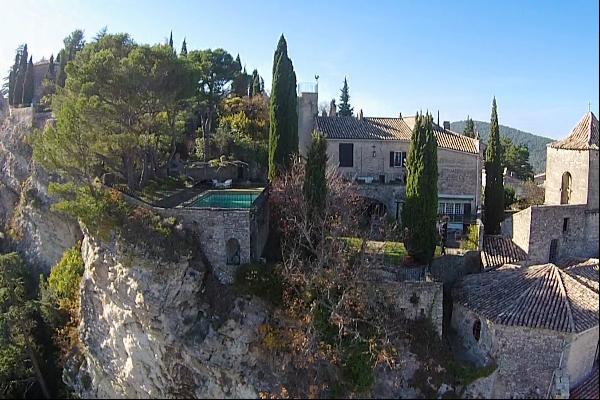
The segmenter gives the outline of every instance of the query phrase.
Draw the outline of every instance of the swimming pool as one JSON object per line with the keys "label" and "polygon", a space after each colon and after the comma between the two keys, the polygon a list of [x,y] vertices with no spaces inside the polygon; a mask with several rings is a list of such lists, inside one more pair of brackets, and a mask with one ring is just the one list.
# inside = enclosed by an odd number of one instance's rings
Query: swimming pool
{"label": "swimming pool", "polygon": [[263,189],[242,189],[220,190],[210,190],[197,196],[185,204],[184,207],[203,208],[251,208],[253,203],[258,197],[262,193]]}

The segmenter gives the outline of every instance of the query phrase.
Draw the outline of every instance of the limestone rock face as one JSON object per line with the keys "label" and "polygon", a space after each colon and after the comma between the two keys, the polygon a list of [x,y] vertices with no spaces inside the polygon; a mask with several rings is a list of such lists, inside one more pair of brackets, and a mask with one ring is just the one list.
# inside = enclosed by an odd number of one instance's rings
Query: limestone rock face
{"label": "limestone rock face", "polygon": [[81,366],[71,365],[65,369],[65,380],[84,398],[192,397],[197,398],[257,398],[259,390],[268,389],[269,383],[265,376],[268,366],[264,365],[260,348],[257,344],[260,326],[268,317],[267,311],[258,301],[234,296],[214,278],[200,258],[191,254],[182,254],[176,262],[148,258],[142,246],[129,245],[117,238],[101,242],[86,234],[82,244],[82,255],[85,262],[85,270],[81,285],[81,317],[79,330],[82,347]]}
{"label": "limestone rock face", "polygon": [[65,249],[74,246],[81,237],[81,232],[76,222],[51,212],[49,208],[52,202],[48,195],[47,189],[50,178],[46,172],[31,160],[32,151],[28,141],[35,127],[41,128],[50,115],[35,116],[30,108],[10,109],[10,115],[6,113],[0,117],[0,230],[4,231],[5,240],[12,239],[14,245],[24,259],[47,274],[50,269],[61,257]]}

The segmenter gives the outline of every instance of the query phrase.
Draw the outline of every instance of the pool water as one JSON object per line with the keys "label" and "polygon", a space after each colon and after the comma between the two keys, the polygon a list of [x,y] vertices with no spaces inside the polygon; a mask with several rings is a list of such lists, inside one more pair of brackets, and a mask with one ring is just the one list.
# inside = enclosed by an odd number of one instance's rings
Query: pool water
{"label": "pool water", "polygon": [[261,194],[262,190],[251,191],[243,190],[234,190],[230,191],[226,190],[221,190],[217,191],[209,191],[200,195],[186,207],[213,208],[250,208],[257,197]]}

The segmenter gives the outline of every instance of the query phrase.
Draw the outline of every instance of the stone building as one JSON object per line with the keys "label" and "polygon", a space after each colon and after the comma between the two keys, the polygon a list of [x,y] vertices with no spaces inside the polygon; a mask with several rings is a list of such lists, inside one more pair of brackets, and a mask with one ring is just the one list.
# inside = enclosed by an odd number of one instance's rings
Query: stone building
{"label": "stone building", "polygon": [[453,289],[452,327],[460,339],[470,358],[481,364],[496,363],[497,370],[480,385],[481,391],[477,396],[488,398],[568,398],[569,389],[584,383],[591,373],[597,373],[598,353],[598,309],[599,305],[598,284],[599,280],[598,259],[580,260],[572,259],[558,266],[554,264],[533,265],[528,267],[506,265],[491,271],[465,276]]}
{"label": "stone building", "polygon": [[[311,133],[315,130],[322,134],[327,140],[328,161],[345,177],[357,183],[359,191],[364,197],[373,199],[384,205],[389,216],[399,217],[404,198],[406,181],[406,164],[415,117],[401,116],[394,118],[383,118],[363,117],[362,109],[356,117],[350,116],[346,117],[338,116],[331,112],[329,116],[317,116],[318,93],[314,92],[301,92],[298,104],[300,153],[305,155],[310,144]],[[483,147],[477,139],[472,139],[449,130],[449,123],[445,122],[443,127],[433,124],[438,144],[438,185],[439,213],[450,215],[450,229],[463,229],[463,223],[473,223],[480,205],[481,171],[483,163]]]}
{"label": "stone building", "polygon": [[587,112],[565,139],[548,144],[547,151],[545,190],[545,205],[533,206],[513,215],[510,219],[503,223],[503,233],[512,238],[513,242],[525,252],[531,262],[553,262],[565,257],[598,257],[599,241],[599,143],[598,120],[592,112]]}

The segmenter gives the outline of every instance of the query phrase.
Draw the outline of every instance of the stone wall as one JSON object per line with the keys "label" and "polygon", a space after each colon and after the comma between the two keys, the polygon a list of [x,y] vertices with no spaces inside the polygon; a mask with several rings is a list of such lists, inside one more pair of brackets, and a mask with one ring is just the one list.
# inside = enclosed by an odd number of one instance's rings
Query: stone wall
{"label": "stone wall", "polygon": [[252,261],[259,260],[262,256],[263,251],[267,242],[269,230],[269,205],[266,191],[262,191],[264,192],[255,200],[254,205],[250,212],[250,230],[251,252],[250,256]]}
{"label": "stone wall", "polygon": [[311,137],[314,127],[315,117],[318,112],[318,93],[314,92],[301,92],[298,101],[298,125],[299,147],[299,151],[302,156],[306,157],[311,143]]}
{"label": "stone wall", "polygon": [[510,232],[512,235],[512,240],[516,245],[527,253],[529,252],[530,230],[532,215],[532,208],[530,207],[512,215],[510,222],[506,221],[502,223],[503,234],[509,232],[504,227],[504,225],[510,223],[511,227]]}
{"label": "stone wall", "polygon": [[[467,353],[469,359],[474,361],[476,365],[481,366],[489,364],[492,361],[491,356],[493,344],[493,324],[485,318],[480,317],[467,308],[460,304],[455,302],[452,309],[451,326],[456,333]],[[478,320],[481,325],[479,341],[475,339],[473,327]]]}
{"label": "stone wall", "polygon": [[590,210],[586,210],[586,221],[584,237],[586,238],[584,245],[584,254],[588,254],[595,258],[599,258],[600,227],[599,220],[599,214],[598,210],[594,211]]}
{"label": "stone wall", "polygon": [[589,153],[589,175],[588,180],[589,184],[588,191],[588,199],[587,203],[589,209],[594,210],[599,210],[599,184],[598,184],[600,177],[599,152],[598,150],[591,150]]}
{"label": "stone wall", "polygon": [[481,257],[479,251],[468,251],[461,255],[447,255],[434,258],[431,263],[430,271],[435,279],[443,283],[445,288],[451,288],[457,280],[469,274],[481,272]]}
{"label": "stone wall", "polygon": [[565,356],[566,366],[568,373],[571,386],[575,386],[588,376],[593,369],[596,352],[598,351],[599,327],[595,327],[584,332],[574,335],[572,342],[568,346]]}
{"label": "stone wall", "polygon": [[[570,172],[572,179],[572,188],[570,204],[588,204],[588,183],[595,182],[590,180],[590,151],[585,151],[556,149],[551,147],[547,147],[545,194],[545,204],[554,205],[561,203],[561,194],[562,176],[564,172]],[[598,203],[597,198],[597,185],[596,188],[596,204]]]}

